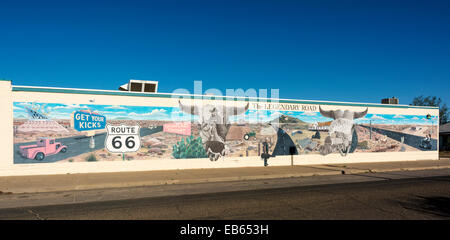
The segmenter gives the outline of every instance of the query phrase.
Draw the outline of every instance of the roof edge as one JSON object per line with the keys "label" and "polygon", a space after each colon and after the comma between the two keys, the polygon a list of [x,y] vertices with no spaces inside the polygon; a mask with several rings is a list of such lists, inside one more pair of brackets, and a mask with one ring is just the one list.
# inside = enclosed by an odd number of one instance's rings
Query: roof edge
{"label": "roof edge", "polygon": [[265,98],[253,97],[243,97],[221,96],[202,95],[190,94],[160,93],[152,93],[130,92],[114,90],[85,89],[71,88],[38,87],[36,86],[18,86],[12,85],[12,91],[39,92],[65,93],[72,94],[83,94],[106,95],[129,96],[154,97],[169,98],[176,97],[196,99],[201,99],[203,98],[215,100],[249,101],[259,102],[259,101],[263,100],[263,102],[291,103],[304,104],[313,104],[336,105],[368,107],[400,108],[430,109],[439,109],[439,107],[425,106],[418,106],[394,104],[385,104],[367,103],[349,102],[327,101],[310,100]]}

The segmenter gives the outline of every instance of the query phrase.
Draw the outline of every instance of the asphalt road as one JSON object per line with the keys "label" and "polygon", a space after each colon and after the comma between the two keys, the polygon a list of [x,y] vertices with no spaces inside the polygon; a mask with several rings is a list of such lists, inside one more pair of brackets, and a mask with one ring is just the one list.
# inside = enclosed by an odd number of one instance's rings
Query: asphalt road
{"label": "asphalt road", "polygon": [[[356,177],[377,179],[363,182],[332,184],[308,186],[298,186],[299,179],[260,180],[260,189],[225,192],[203,193],[198,194],[152,197],[128,199],[47,206],[25,207],[0,209],[0,219],[190,219],[223,219],[250,220],[261,219],[265,220],[280,219],[423,219],[450,219],[450,176],[394,179],[389,178],[397,173],[384,173],[384,175],[374,175],[356,176],[342,175],[343,178]],[[195,192],[196,186],[187,185],[175,187],[182,188],[184,192]],[[231,186],[235,185],[234,189],[239,189],[239,183],[227,183]],[[158,191],[158,188],[146,188],[150,190]],[[97,196],[102,195],[97,191]]]}
{"label": "asphalt road", "polygon": [[[36,142],[20,143],[14,145],[14,164],[33,163],[48,163],[55,162],[77,156],[84,153],[93,151],[104,148],[105,146],[106,133],[103,133],[94,135],[95,147],[90,149],[90,137],[82,136],[78,136],[63,138],[56,139],[56,142],[60,142],[68,148],[67,153],[60,153],[53,155],[46,156],[42,161],[38,161],[33,159],[28,159],[21,156],[19,151],[19,147],[25,145],[31,145],[36,144]],[[152,129],[148,128],[140,128],[140,137],[142,137],[156,133],[162,131],[162,125]]]}

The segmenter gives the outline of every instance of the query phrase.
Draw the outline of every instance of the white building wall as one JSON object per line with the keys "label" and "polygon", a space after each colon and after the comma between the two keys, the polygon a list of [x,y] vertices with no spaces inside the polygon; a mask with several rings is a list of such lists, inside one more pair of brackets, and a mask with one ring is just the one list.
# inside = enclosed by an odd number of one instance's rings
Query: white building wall
{"label": "white building wall", "polygon": [[[78,162],[56,163],[14,164],[13,157],[13,102],[38,102],[72,104],[124,105],[137,106],[176,106],[179,98],[148,97],[116,95],[90,94],[66,93],[30,91],[12,91],[11,81],[0,81],[0,97],[1,103],[0,107],[1,119],[0,129],[2,134],[0,141],[0,148],[2,155],[0,159],[0,176],[56,174],[77,173],[105,172],[138,171],[181,169],[208,168],[249,167],[258,167],[263,165],[261,157],[224,157],[215,162],[211,162],[208,158],[194,159],[170,159],[150,158],[146,160],[118,161]],[[368,162],[406,161],[425,160],[438,160],[438,151],[409,151],[404,152],[358,153],[353,153],[344,157],[339,154],[331,154],[324,156],[318,154],[294,155],[294,164],[299,165],[343,163]],[[424,115],[428,114],[439,115],[437,108],[397,108],[369,107],[371,114],[411,114]],[[271,166],[291,165],[291,156],[278,156],[269,160]],[[345,109],[356,111],[365,110],[365,106],[345,106]],[[339,109],[343,106],[335,105],[328,105],[321,103],[328,110]],[[237,101],[238,104],[243,104],[243,101]]]}

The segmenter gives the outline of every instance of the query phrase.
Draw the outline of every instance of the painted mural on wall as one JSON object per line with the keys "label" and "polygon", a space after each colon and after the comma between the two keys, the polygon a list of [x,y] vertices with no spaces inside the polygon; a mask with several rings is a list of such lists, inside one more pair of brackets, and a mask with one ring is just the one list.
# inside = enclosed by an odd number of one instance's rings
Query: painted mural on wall
{"label": "painted mural on wall", "polygon": [[[248,103],[238,106],[226,106],[218,104],[193,105],[179,100],[177,106],[169,107],[80,104],[64,104],[33,102],[13,102],[14,122],[14,164],[33,163],[114,161],[165,159],[181,159],[201,158],[212,161],[223,159],[241,157],[261,156],[263,143],[268,142],[270,157],[294,154],[339,154],[345,157],[349,154],[360,152],[383,152],[432,151],[437,149],[437,116],[378,114],[371,114],[369,108],[363,107],[358,111],[350,111],[343,106],[337,110],[332,110],[326,105],[285,109],[281,108],[263,109]],[[108,137],[106,126],[121,126],[138,131],[119,138]],[[115,146],[119,148],[123,154],[111,149]],[[127,150],[127,146],[134,147]]]}

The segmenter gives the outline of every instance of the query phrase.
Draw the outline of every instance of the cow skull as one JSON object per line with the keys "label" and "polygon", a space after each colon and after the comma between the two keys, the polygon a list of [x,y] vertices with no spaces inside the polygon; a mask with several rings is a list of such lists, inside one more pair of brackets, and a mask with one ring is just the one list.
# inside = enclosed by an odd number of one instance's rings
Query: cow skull
{"label": "cow skull", "polygon": [[217,160],[221,156],[225,156],[225,144],[226,136],[230,128],[229,119],[230,116],[242,114],[246,112],[249,107],[249,102],[243,107],[206,104],[202,106],[196,105],[191,105],[183,104],[179,100],[179,108],[185,113],[198,116],[198,124],[200,133],[199,133],[206,151],[211,160]]}
{"label": "cow skull", "polygon": [[364,117],[368,111],[368,107],[365,111],[357,112],[346,110],[334,110],[324,111],[319,105],[319,110],[322,116],[334,119],[331,123],[329,129],[329,135],[325,141],[325,145],[322,149],[321,153],[325,155],[335,150],[340,150],[341,154],[345,155],[349,152],[352,141],[352,136],[354,129],[354,120],[360,118]]}

